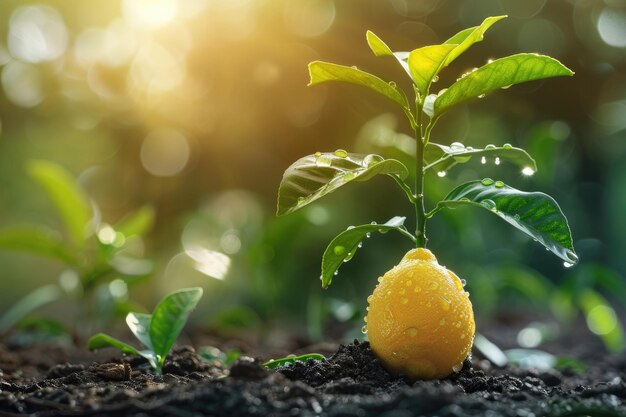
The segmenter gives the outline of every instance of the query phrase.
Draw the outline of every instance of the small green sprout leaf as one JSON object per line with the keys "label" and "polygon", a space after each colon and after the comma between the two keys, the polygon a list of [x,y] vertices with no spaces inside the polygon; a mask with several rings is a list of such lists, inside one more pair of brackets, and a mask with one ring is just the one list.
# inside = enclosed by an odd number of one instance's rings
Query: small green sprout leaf
{"label": "small green sprout leaf", "polygon": [[147,348],[154,351],[150,337],[149,328],[152,317],[150,314],[131,312],[126,315],[126,322],[128,326],[131,331],[140,342]]}
{"label": "small green sprout leaf", "polygon": [[87,227],[92,217],[92,212],[89,199],[70,173],[60,166],[52,162],[40,160],[34,160],[29,162],[27,169],[31,177],[38,182],[45,191],[52,202],[64,223],[69,236],[74,244],[79,247],[83,246],[87,231]]}
{"label": "small green sprout leaf", "polygon": [[325,356],[315,353],[311,353],[298,356],[288,356],[283,358],[277,359],[272,359],[262,364],[264,366],[271,369],[279,368],[278,367],[297,362],[304,362],[310,360],[322,361],[326,360]]}
{"label": "small green sprout leaf", "polygon": [[481,158],[481,163],[485,164],[487,161],[499,164],[501,160],[506,160],[516,165],[521,168],[524,175],[533,175],[537,170],[536,162],[525,150],[506,144],[502,146],[497,146],[489,145],[485,148],[477,149],[466,147],[462,143],[455,142],[448,146],[430,142],[426,145],[424,157],[426,163],[424,170],[432,169],[438,172],[445,172],[455,165],[468,162],[474,157]]}
{"label": "small green sprout leaf", "polygon": [[437,97],[434,103],[433,117],[436,118],[449,109],[465,101],[482,96],[495,90],[524,82],[559,76],[570,76],[574,73],[554,58],[542,55],[530,53],[523,53],[495,60],[463,76]]}
{"label": "small green sprout leaf", "polygon": [[203,292],[201,288],[190,288],[173,292],[166,296],[156,307],[152,315],[149,328],[150,339],[155,353],[159,358],[160,366],[164,363],[167,354],[178,337],[184,326],[190,313],[196,306],[202,296]]}
{"label": "small green sprout leaf", "polygon": [[332,279],[342,264],[352,259],[357,249],[362,245],[362,241],[370,236],[374,232],[385,233],[391,230],[395,230],[406,236],[415,243],[415,239],[407,230],[404,225],[405,217],[396,216],[383,224],[372,223],[349,228],[335,237],[328,246],[323,255],[321,273],[322,287],[326,288],[332,283]]}
{"label": "small green sprout leaf", "polygon": [[39,226],[31,226],[4,230],[0,232],[0,249],[16,250],[49,257],[59,260],[71,265],[77,264],[78,262],[71,249],[67,247],[61,238],[58,233]]}
{"label": "small green sprout leaf", "polygon": [[140,355],[139,350],[132,346],[117,339],[103,333],[98,333],[90,338],[87,343],[88,349],[93,350],[99,349],[107,347],[114,347],[118,349],[124,353],[129,354]]}
{"label": "small green sprout leaf", "polygon": [[155,308],[152,315],[140,313],[129,313],[126,319],[128,326],[140,342],[148,348],[141,351],[130,345],[102,333],[97,334],[90,338],[87,344],[90,350],[106,347],[115,347],[125,353],[139,355],[147,359],[156,373],[160,374],[167,355],[183,328],[191,311],[195,308],[203,293],[202,288],[189,288],[173,292],[164,297]]}
{"label": "small green sprout leaf", "polygon": [[376,154],[354,154],[339,150],[332,153],[318,153],[301,158],[289,167],[285,172],[279,188],[277,215],[285,215],[293,212],[330,193],[342,186],[353,181],[366,181],[378,174],[395,175],[403,179],[408,176],[408,171],[405,165],[395,159],[386,159]]}
{"label": "small green sprout leaf", "polygon": [[405,94],[396,86],[383,80],[378,77],[353,67],[344,66],[320,61],[314,61],[309,64],[310,80],[309,86],[331,81],[340,81],[362,86],[373,90],[400,105],[405,112],[410,108]]}
{"label": "small green sprout leaf", "polygon": [[531,237],[564,261],[564,265],[570,266],[578,262],[578,258],[574,251],[570,229],[567,220],[555,200],[548,195],[538,192],[524,192],[505,185],[500,181],[496,181],[486,178],[486,179],[468,182],[459,186],[450,192],[437,206],[436,211],[443,207],[454,208],[466,205],[480,207],[497,215],[507,222]]}

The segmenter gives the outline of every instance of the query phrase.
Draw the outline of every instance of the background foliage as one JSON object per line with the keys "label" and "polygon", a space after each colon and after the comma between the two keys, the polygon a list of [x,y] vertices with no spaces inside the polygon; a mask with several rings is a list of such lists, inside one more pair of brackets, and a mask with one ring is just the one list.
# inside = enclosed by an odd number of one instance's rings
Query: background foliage
{"label": "background foliage", "polygon": [[[0,230],[32,223],[63,231],[63,221],[27,169],[31,160],[49,160],[69,170],[91,200],[97,220],[85,233],[98,239],[103,225],[113,225],[148,204],[156,215],[152,230],[132,248],[135,256],[153,261],[151,279],[129,282],[128,292],[112,279],[103,283],[97,294],[111,293],[151,309],[157,299],[173,289],[198,285],[206,290],[197,316],[221,330],[260,329],[278,344],[281,329],[293,329],[318,339],[328,316],[340,322],[358,318],[377,276],[396,264],[408,247],[402,237],[389,234],[366,244],[325,293],[319,288],[319,258],[330,239],[350,224],[380,223],[411,210],[392,183],[382,177],[373,180],[374,193],[364,184],[351,184],[347,194],[329,196],[291,216],[274,219],[276,191],[285,167],[304,155],[344,148],[363,153],[382,152],[399,159],[412,144],[405,134],[410,132],[394,105],[358,88],[337,85],[308,88],[307,63],[317,59],[358,67],[394,80],[407,89],[406,76],[394,62],[372,58],[364,33],[371,28],[395,50],[407,50],[442,41],[463,28],[479,24],[488,15],[509,14],[506,24],[496,24],[481,42],[442,73],[443,85],[486,60],[523,51],[552,55],[576,72],[576,76],[519,85],[452,112],[433,132],[433,140],[448,145],[456,141],[475,147],[506,143],[523,147],[537,160],[539,172],[527,179],[512,165],[470,163],[442,178],[429,178],[428,194],[438,200],[462,180],[494,176],[525,190],[539,190],[554,196],[569,218],[581,266],[569,270],[524,235],[514,233],[486,213],[463,209],[463,216],[442,216],[429,223],[430,246],[441,262],[467,280],[481,323],[503,309],[528,311],[529,303],[563,323],[583,310],[593,331],[614,338],[619,325],[606,311],[593,308],[617,303],[624,294],[626,211],[626,4],[618,0],[479,0],[341,0],[159,0],[27,1],[5,0],[0,3]],[[61,262],[20,252],[0,251],[0,313],[35,288],[59,281],[69,267]],[[73,303],[56,303],[46,307],[55,318],[79,314]]]}

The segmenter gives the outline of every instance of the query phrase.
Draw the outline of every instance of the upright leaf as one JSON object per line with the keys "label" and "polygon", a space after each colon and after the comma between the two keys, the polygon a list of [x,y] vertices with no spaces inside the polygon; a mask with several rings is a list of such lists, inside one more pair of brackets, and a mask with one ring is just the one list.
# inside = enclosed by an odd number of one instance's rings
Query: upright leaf
{"label": "upright leaf", "polygon": [[513,226],[530,236],[564,261],[568,267],[578,262],[578,258],[574,251],[570,229],[567,220],[555,200],[548,195],[538,192],[524,192],[505,185],[500,181],[494,181],[490,179],[469,182],[461,185],[453,190],[438,204],[438,208],[444,207],[453,208],[465,205],[480,207],[494,213]]}
{"label": "upright leaf", "polygon": [[436,118],[449,109],[472,98],[482,97],[483,95],[500,88],[507,88],[512,85],[535,80],[560,76],[570,76],[574,73],[555,59],[547,56],[529,53],[523,53],[495,60],[463,76],[437,97],[434,103],[434,117]]}
{"label": "upright leaf", "polygon": [[151,350],[154,350],[150,336],[149,328],[152,317],[150,314],[131,312],[126,315],[126,322],[128,326],[131,331],[140,342],[147,348]]}
{"label": "upright leaf", "polygon": [[366,33],[366,38],[369,46],[375,56],[391,56],[394,54],[391,50],[386,44],[385,42],[372,32],[369,29]]}
{"label": "upright leaf", "polygon": [[349,153],[339,150],[332,153],[318,153],[301,158],[290,166],[285,172],[279,188],[277,215],[284,215],[295,211],[328,194],[348,183],[354,181],[366,181],[379,174],[396,175],[404,179],[408,176],[408,170],[401,162],[391,159],[385,159],[378,155],[372,154],[366,155]]}
{"label": "upright leaf", "polygon": [[409,55],[408,62],[411,76],[420,93],[424,97],[429,90],[430,86],[443,64],[449,54],[454,50],[457,45],[450,45],[445,44],[441,45],[435,45],[427,46],[411,51]]}
{"label": "upright leaf", "polygon": [[0,231],[0,249],[16,250],[49,257],[57,259],[68,264],[77,264],[76,258],[57,233],[40,227],[33,226],[31,227],[24,227],[8,229]]}
{"label": "upright leaf", "polygon": [[78,246],[83,246],[88,224],[92,215],[89,199],[70,173],[60,166],[52,162],[40,160],[32,160],[27,166],[29,174],[41,185],[54,205],[64,223],[70,237],[74,244]]}
{"label": "upright leaf", "polygon": [[399,232],[413,240],[414,238],[406,229],[403,224],[406,218],[397,216],[385,223],[380,225],[375,223],[362,225],[354,227],[350,227],[345,231],[336,236],[327,247],[323,255],[321,273],[322,287],[327,288],[332,282],[333,277],[343,263],[349,261],[354,255],[356,251],[364,240],[369,237],[372,232],[385,233],[391,230],[395,230]]}
{"label": "upright leaf", "polygon": [[467,29],[460,32],[445,42],[444,44],[457,44],[455,48],[449,53],[442,64],[442,68],[447,66],[473,45],[483,40],[484,34],[493,24],[502,19],[508,17],[505,15],[502,16],[488,17],[479,26]]}
{"label": "upright leaf", "polygon": [[314,61],[309,64],[310,81],[309,86],[331,81],[340,81],[366,87],[384,96],[398,104],[405,110],[409,109],[407,98],[399,88],[392,83],[388,83],[376,76],[352,67],[345,66],[319,61]]}
{"label": "upright leaf", "polygon": [[525,175],[531,175],[538,170],[533,158],[523,149],[514,147],[508,144],[499,147],[492,145],[488,145],[484,148],[475,149],[471,147],[465,147],[462,143],[455,142],[448,146],[430,142],[426,145],[424,156],[426,163],[424,170],[432,169],[438,172],[445,172],[455,165],[461,163],[465,163],[469,161],[474,157],[480,158],[483,165],[488,160],[497,164],[502,160],[506,160],[520,167]]}
{"label": "upright leaf", "polygon": [[155,212],[153,206],[145,205],[124,218],[115,226],[115,230],[122,233],[125,237],[134,236],[143,236],[152,228],[155,218]]}
{"label": "upright leaf", "polygon": [[202,289],[197,287],[176,291],[168,295],[159,302],[152,315],[149,328],[149,332],[154,352],[159,359],[159,364],[162,365],[166,356],[181,332],[187,320],[188,316],[198,303],[203,293]]}

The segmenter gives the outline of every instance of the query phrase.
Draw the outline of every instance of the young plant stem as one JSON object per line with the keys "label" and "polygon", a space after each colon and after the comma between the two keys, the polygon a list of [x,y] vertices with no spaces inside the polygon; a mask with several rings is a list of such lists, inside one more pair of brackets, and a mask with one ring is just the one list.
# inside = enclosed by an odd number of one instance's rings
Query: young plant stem
{"label": "young plant stem", "polygon": [[[425,138],[422,134],[422,105],[418,97],[416,101],[417,125],[415,129],[416,147],[416,168],[415,191],[415,198],[414,203],[416,215],[416,230],[415,234],[416,240],[416,247],[421,248],[426,248],[427,240],[425,233],[426,218],[424,204],[424,168],[424,154]],[[425,132],[429,134],[428,126]]]}

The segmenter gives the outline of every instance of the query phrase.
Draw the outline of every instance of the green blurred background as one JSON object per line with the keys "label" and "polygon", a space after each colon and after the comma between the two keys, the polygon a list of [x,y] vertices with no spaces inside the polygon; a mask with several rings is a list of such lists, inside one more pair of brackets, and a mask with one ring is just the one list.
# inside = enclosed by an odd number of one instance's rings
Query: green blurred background
{"label": "green blurred background", "polygon": [[[575,76],[519,85],[453,111],[435,129],[432,140],[446,144],[456,141],[476,147],[507,142],[528,150],[540,166],[536,176],[524,177],[512,165],[481,165],[477,160],[454,169],[444,178],[427,175],[429,206],[459,182],[490,176],[522,190],[544,191],[554,197],[568,216],[581,265],[569,269],[533,241],[487,213],[461,209],[444,213],[428,223],[429,245],[442,263],[466,279],[481,324],[503,315],[522,327],[535,320],[567,322],[584,310],[591,331],[623,341],[618,318],[625,302],[626,230],[626,2],[618,0],[418,0],[69,0],[43,1],[3,0],[0,4],[0,230],[32,223],[63,231],[63,222],[27,168],[28,160],[41,159],[57,163],[74,176],[98,210],[88,235],[101,247],[111,244],[111,226],[145,205],[156,213],[150,231],[132,241],[131,254],[140,280],[116,267],[94,287],[95,300],[114,300],[113,316],[137,305],[151,309],[157,299],[170,290],[198,284],[206,290],[195,322],[221,331],[254,333],[260,341],[277,344],[290,333],[308,340],[359,334],[365,302],[379,275],[397,263],[409,246],[392,233],[369,240],[326,292],[321,290],[318,277],[321,253],[332,237],[352,224],[386,221],[396,215],[407,215],[412,229],[411,209],[388,177],[348,187],[289,217],[274,219],[276,193],[283,171],[300,156],[336,148],[398,156],[410,129],[393,105],[363,89],[336,84],[307,89],[307,63],[316,59],[356,66],[410,89],[406,75],[393,60],[374,58],[364,39],[369,28],[398,51],[443,41],[461,29],[479,24],[486,16],[508,14],[510,18],[495,25],[480,42],[445,71],[439,82],[443,87],[468,70],[494,58],[521,52],[538,52],[554,56],[576,72]],[[76,301],[51,303],[40,310],[70,325],[79,320],[81,292],[65,264],[19,251],[1,251],[0,256],[0,314],[33,289],[58,282]]]}

